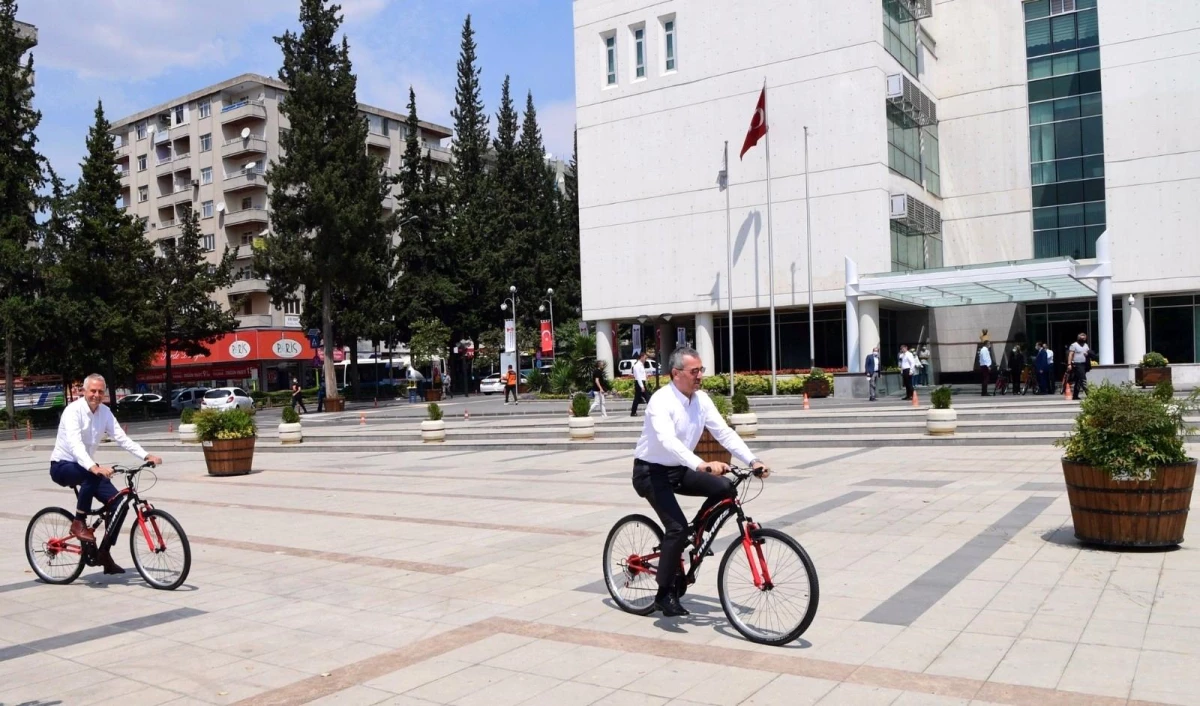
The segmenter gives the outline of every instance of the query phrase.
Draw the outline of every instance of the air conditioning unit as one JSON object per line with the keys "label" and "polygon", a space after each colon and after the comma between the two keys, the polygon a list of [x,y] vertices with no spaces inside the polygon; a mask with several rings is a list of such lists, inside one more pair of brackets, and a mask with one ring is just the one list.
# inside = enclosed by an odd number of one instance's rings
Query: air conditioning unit
{"label": "air conditioning unit", "polygon": [[193,187],[198,187],[200,183],[199,184],[199,179],[193,179],[192,178],[191,183]]}
{"label": "air conditioning unit", "polygon": [[893,100],[902,98],[904,94],[904,83],[902,74],[887,75],[887,100]]}
{"label": "air conditioning unit", "polygon": [[890,218],[894,220],[903,219],[907,218],[907,196],[903,194],[898,195],[891,195],[890,200]]}
{"label": "air conditioning unit", "polygon": [[908,194],[895,194],[890,196],[890,220],[898,221],[913,233],[930,235],[942,233],[942,222],[940,212]]}
{"label": "air conditioning unit", "polygon": [[918,88],[916,84],[903,74],[894,74],[886,77],[886,99],[917,125],[922,127],[938,123],[936,104]]}

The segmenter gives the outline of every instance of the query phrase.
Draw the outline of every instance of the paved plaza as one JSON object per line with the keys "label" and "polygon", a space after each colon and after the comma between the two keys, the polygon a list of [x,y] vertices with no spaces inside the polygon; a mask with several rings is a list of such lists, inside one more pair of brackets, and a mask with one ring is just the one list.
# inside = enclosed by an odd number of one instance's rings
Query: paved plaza
{"label": "paved plaza", "polygon": [[[763,455],[778,472],[746,509],[758,522],[790,532],[809,550],[820,574],[820,608],[812,627],[795,643],[779,649],[750,644],[728,625],[716,597],[716,562],[709,562],[683,603],[693,614],[681,619],[630,616],[613,607],[601,582],[601,548],[608,529],[624,514],[650,511],[629,485],[631,454],[577,444],[565,449],[532,451],[442,447],[394,453],[275,453],[264,443],[249,477],[208,478],[198,451],[171,451],[146,497],[178,518],[192,540],[193,566],[186,584],[174,593],[151,590],[133,570],[124,536],[113,555],[129,572],[115,578],[90,568],[69,587],[36,582],[21,549],[26,524],[36,509],[73,502],[48,476],[48,452],[6,442],[0,449],[0,528],[7,539],[0,555],[0,704],[290,704],[294,703],[547,705],[1050,704],[1200,703],[1200,521],[1194,518],[1187,542],[1178,551],[1117,553],[1083,549],[1074,542],[1057,449],[1050,447],[778,448]],[[119,451],[104,450],[101,460],[125,462]]]}

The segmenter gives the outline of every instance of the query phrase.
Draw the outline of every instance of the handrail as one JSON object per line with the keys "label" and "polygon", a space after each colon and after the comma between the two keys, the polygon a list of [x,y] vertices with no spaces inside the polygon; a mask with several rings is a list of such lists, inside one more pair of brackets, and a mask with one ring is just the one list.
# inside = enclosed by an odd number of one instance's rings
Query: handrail
{"label": "handrail", "polygon": [[255,105],[265,107],[265,101],[253,99],[245,100],[229,105],[222,107],[221,112],[224,113],[249,105]]}

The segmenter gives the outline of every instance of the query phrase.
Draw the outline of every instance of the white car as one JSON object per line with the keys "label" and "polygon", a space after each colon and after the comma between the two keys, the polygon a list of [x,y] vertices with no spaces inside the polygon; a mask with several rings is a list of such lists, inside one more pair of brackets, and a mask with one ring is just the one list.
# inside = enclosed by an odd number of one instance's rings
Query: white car
{"label": "white car", "polygon": [[[616,374],[620,377],[625,377],[632,376],[633,366],[638,363],[637,359],[627,359],[619,361]],[[652,359],[647,359],[644,365],[648,377],[652,377],[658,373],[658,363]]]}
{"label": "white car", "polygon": [[[479,388],[479,392],[483,394],[504,393],[504,385],[501,373],[495,373],[484,378],[480,383]],[[521,375],[519,387],[522,391],[527,391],[527,379]]]}
{"label": "white car", "polygon": [[226,387],[209,390],[204,396],[202,402],[202,409],[213,409],[221,411],[237,408],[254,413],[254,402],[245,391],[240,388]]}

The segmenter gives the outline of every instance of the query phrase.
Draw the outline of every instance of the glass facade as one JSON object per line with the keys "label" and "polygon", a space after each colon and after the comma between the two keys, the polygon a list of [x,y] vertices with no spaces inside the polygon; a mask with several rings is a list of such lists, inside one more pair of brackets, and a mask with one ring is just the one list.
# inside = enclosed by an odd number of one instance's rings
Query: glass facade
{"label": "glass facade", "polygon": [[1146,321],[1148,329],[1147,350],[1161,353],[1172,363],[1194,363],[1198,361],[1197,355],[1200,350],[1200,295],[1146,296]]}
{"label": "glass facade", "polygon": [[1024,3],[1027,62],[1034,245],[1034,258],[1065,256],[1077,258],[1095,258],[1095,241],[1104,232],[1106,221],[1101,80],[1096,0],[1031,0]]}
{"label": "glass facade", "polygon": [[[770,370],[770,332],[768,313],[740,314],[734,313],[734,363],[738,372]],[[781,369],[810,368],[808,319],[807,310],[794,312],[777,311],[777,366]],[[816,363],[819,367],[841,368],[846,366],[844,346],[845,336],[845,308],[817,308],[814,312],[815,351]],[[727,354],[729,341],[727,316],[714,316],[714,344],[718,371],[727,371],[729,358]]]}
{"label": "glass facade", "polygon": [[918,77],[917,42],[917,23],[905,3],[900,0],[883,0],[884,47],[914,77]]}
{"label": "glass facade", "polygon": [[896,221],[890,221],[890,231],[892,262],[892,271],[909,271],[943,267],[943,253],[941,234],[932,235],[916,232]]}
{"label": "glass facade", "polygon": [[[1024,343],[1028,352],[1038,340],[1046,342],[1054,352],[1056,368],[1055,379],[1060,379],[1065,370],[1066,348],[1075,341],[1079,333],[1086,333],[1093,346],[1098,346],[1098,305],[1094,298],[1084,301],[1027,304],[1025,308],[1026,326]],[[1114,362],[1118,364],[1125,362],[1122,317],[1120,297],[1113,300]]]}

